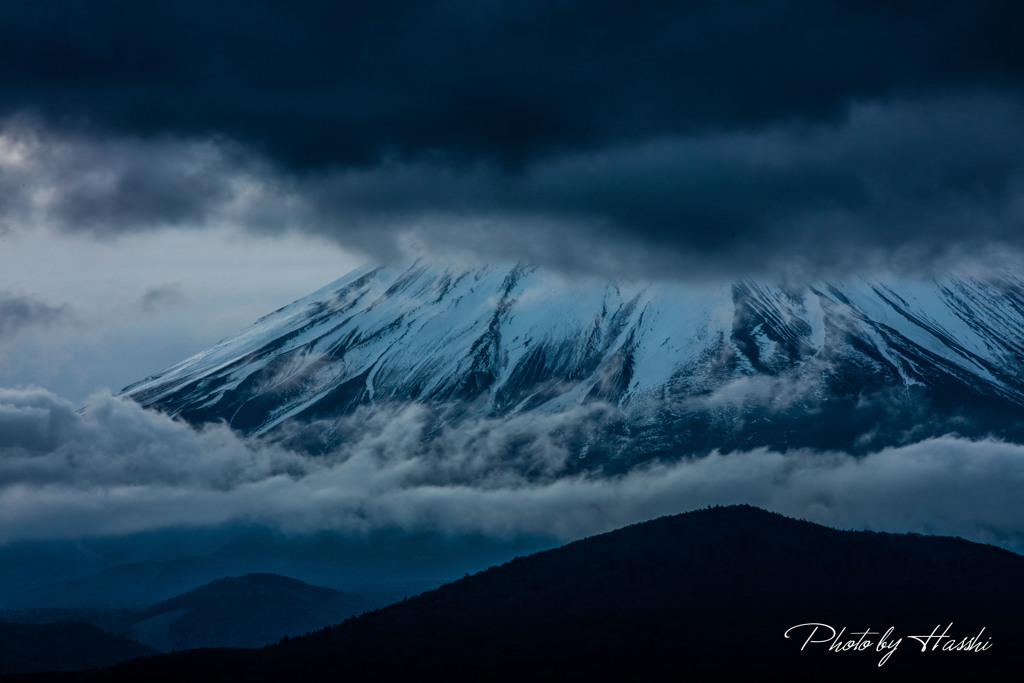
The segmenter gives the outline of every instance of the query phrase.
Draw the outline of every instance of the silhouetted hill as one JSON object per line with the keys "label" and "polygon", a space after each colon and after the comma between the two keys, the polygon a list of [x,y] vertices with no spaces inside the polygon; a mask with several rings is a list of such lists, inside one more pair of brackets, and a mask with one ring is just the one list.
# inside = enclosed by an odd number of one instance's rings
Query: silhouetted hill
{"label": "silhouetted hill", "polygon": [[249,574],[244,576],[222,578],[167,600],[146,607],[113,609],[61,608],[9,611],[0,615],[12,622],[41,625],[61,621],[73,621],[87,623],[164,652],[194,648],[225,647],[257,647],[276,642],[283,637],[302,635],[395,600],[382,593],[360,594],[316,586],[287,577],[271,574]]}
{"label": "silhouetted hill", "polygon": [[454,537],[438,533],[388,529],[355,536],[326,531],[307,535],[288,535],[263,529],[240,529],[203,532],[189,538],[171,530],[106,539],[87,539],[9,544],[0,548],[0,620],[21,623],[40,623],[40,619],[28,613],[62,613],[45,621],[72,620],[96,623],[82,616],[89,611],[143,608],[175,597],[219,578],[256,573],[271,573],[295,578],[313,585],[324,586],[373,597],[374,605],[381,605],[434,588],[483,567],[557,545],[553,538],[520,536],[502,540],[477,534],[464,534]]}
{"label": "silhouetted hill", "polygon": [[121,661],[155,653],[152,648],[116,635],[111,634],[91,625],[74,622],[61,622],[41,625],[0,622],[0,674],[24,672],[101,667]]}
{"label": "silhouetted hill", "polygon": [[223,578],[161,603],[132,613],[129,633],[134,639],[165,651],[204,647],[258,647],[287,636],[305,634],[380,605],[369,598],[332,589],[314,586],[291,578],[270,574],[250,574],[241,577]]}
{"label": "silhouetted hill", "polygon": [[[613,676],[628,680],[699,680],[737,674],[748,680],[776,671],[790,680],[861,680],[869,676],[927,676],[936,681],[956,676],[989,676],[1019,670],[1018,644],[1024,633],[1018,621],[1024,602],[1024,557],[993,547],[950,538],[839,531],[747,507],[727,507],[658,519],[513,561],[320,632],[257,651],[219,650],[193,651],[133,662],[80,676],[82,680],[194,680],[204,678],[276,681],[319,680],[603,680]],[[882,668],[874,645],[865,651],[829,652],[826,644],[813,644],[801,652],[809,627],[785,639],[786,629],[804,623],[829,624],[850,634],[868,629],[882,633],[891,626],[901,643]],[[991,648],[983,652],[923,652],[910,635],[925,636],[948,625],[957,642],[980,633]]]}

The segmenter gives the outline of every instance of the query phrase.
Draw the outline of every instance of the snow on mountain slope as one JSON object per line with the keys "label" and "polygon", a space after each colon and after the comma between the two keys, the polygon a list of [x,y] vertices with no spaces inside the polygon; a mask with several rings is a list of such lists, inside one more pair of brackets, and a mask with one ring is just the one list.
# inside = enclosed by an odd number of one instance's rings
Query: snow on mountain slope
{"label": "snow on mountain slope", "polygon": [[[264,434],[285,423],[339,417],[361,406],[416,401],[459,415],[505,415],[533,410],[559,410],[594,399],[619,406],[628,423],[661,432],[654,449],[699,439],[703,429],[711,447],[715,424],[740,421],[748,436],[736,443],[757,445],[766,424],[799,413],[801,419],[838,410],[857,412],[868,396],[893,395],[910,411],[923,407],[965,424],[979,415],[1008,424],[1024,414],[1024,282],[1009,273],[994,281],[952,276],[942,281],[848,282],[788,288],[747,281],[731,285],[573,281],[523,265],[466,269],[416,263],[404,269],[363,268],[271,314],[214,347],[125,389],[125,396],[196,423],[223,419],[245,434]],[[864,429],[887,417],[864,413]],[[777,430],[765,442],[780,440]]]}

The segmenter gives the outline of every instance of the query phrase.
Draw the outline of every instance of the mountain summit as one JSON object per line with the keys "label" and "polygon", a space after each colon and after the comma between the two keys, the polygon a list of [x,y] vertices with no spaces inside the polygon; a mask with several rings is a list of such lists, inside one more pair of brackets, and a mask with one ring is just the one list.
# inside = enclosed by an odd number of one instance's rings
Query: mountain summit
{"label": "mountain summit", "polygon": [[[419,263],[403,268],[365,267],[271,314],[213,347],[125,389],[123,395],[193,423],[225,421],[244,435],[273,434],[284,426],[323,425],[365,407],[412,403],[427,406],[447,422],[477,416],[501,417],[537,411],[551,413],[593,403],[608,409],[603,429],[579,449],[633,461],[657,454],[694,453],[760,446],[834,448],[860,452],[947,432],[1021,439],[1024,430],[1024,281],[1006,272],[996,280],[953,276],[941,280],[873,282],[858,280],[793,287],[746,281],[731,284],[649,283],[572,280],[525,265],[469,269]],[[330,428],[318,430],[320,449],[332,446]]]}

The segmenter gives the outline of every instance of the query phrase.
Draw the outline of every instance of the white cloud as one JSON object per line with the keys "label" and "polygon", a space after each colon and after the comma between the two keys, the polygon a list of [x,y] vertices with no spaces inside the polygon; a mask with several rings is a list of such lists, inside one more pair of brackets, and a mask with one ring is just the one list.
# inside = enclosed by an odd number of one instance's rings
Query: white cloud
{"label": "white cloud", "polygon": [[424,407],[367,410],[340,424],[346,445],[324,456],[299,455],[274,442],[240,439],[221,424],[198,430],[110,395],[96,395],[86,413],[75,413],[71,404],[41,389],[0,391],[0,541],[128,533],[183,525],[209,526],[238,521],[261,523],[295,533],[329,529],[355,533],[393,527],[500,535],[543,534],[570,539],[658,516],[715,504],[746,503],[841,527],[951,534],[1024,550],[1024,511],[1018,503],[1024,484],[1024,446],[990,440],[976,441],[945,437],[856,457],[840,453],[754,451],[653,464],[616,476],[564,475],[567,440],[586,435],[607,416],[602,405],[554,415],[472,420],[424,438],[433,423]]}

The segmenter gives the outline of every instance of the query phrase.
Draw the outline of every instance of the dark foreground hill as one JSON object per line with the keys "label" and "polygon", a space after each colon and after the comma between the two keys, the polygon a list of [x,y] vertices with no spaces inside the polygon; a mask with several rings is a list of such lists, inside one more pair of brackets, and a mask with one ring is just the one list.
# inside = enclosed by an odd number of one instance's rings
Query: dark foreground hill
{"label": "dark foreground hill", "polygon": [[[314,634],[259,650],[202,650],[144,659],[69,678],[88,681],[183,680],[472,680],[705,680],[712,676],[743,675],[747,681],[775,672],[789,680],[863,680],[869,677],[910,676],[944,680],[965,676],[986,677],[1020,670],[1023,629],[1019,622],[1024,600],[1024,556],[954,538],[839,531],[747,507],[727,507],[658,519],[516,560]],[[814,627],[790,628],[809,623],[822,624],[812,638],[818,641],[845,628],[838,642],[859,641],[864,648],[833,653],[826,642],[805,644]],[[886,643],[900,641],[883,665],[879,642],[891,626]]]}
{"label": "dark foreground hill", "polygon": [[74,669],[107,666],[116,662],[155,653],[154,649],[120,636],[106,632],[94,626],[77,622],[61,622],[37,625],[0,622],[0,674],[16,672],[45,671],[49,669]]}
{"label": "dark foreground hill", "polygon": [[[260,573],[218,579],[170,599],[144,607],[112,609],[38,609],[0,613],[0,617],[14,623],[0,625],[6,644],[19,639],[32,643],[33,659],[22,667],[14,652],[6,666],[0,658],[0,672],[48,670],[47,660],[72,668],[108,665],[145,654],[206,647],[256,648],[289,636],[302,635],[390,602],[378,594],[364,595],[317,586],[275,574]],[[83,637],[83,644],[97,639],[100,632],[85,630],[86,623],[96,627],[109,636],[121,636],[110,642],[115,646],[106,658],[76,659],[66,655],[76,646],[75,633]],[[129,639],[139,646],[134,649],[122,647]],[[107,646],[97,640],[90,652]],[[76,631],[66,623],[58,630],[59,622],[75,622]],[[5,650],[5,644],[0,642],[0,656]]]}

